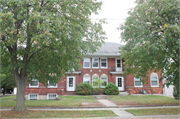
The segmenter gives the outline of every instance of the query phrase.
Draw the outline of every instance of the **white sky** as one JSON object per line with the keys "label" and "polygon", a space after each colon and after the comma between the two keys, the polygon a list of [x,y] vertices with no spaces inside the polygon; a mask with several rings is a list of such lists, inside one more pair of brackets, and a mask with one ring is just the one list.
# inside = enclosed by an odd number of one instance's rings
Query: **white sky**
{"label": "white sky", "polygon": [[91,17],[93,22],[96,19],[102,19],[106,18],[108,23],[109,24],[103,24],[103,30],[105,31],[108,38],[107,42],[114,42],[123,44],[125,43],[121,42],[120,35],[120,31],[116,30],[118,29],[116,28],[120,26],[120,24],[124,23],[127,16],[128,16],[127,12],[137,4],[133,3],[136,1],[134,0],[100,0],[98,1],[103,1],[103,6],[102,4],[101,10],[97,11],[99,12],[99,15],[92,15]]}

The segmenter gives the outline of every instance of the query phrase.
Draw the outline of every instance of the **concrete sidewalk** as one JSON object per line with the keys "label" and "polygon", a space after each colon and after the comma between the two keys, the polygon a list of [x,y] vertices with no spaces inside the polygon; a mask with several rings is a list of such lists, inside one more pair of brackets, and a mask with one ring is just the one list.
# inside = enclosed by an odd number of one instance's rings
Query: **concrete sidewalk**
{"label": "concrete sidewalk", "polygon": [[[41,109],[27,108],[30,110],[40,110],[44,111],[42,110],[55,111],[71,111],[80,110],[78,111],[87,110],[111,110],[119,117],[93,117],[87,119],[124,119],[130,118],[137,119],[150,119],[154,118],[159,119],[163,118],[164,119],[176,119],[180,118],[180,115],[159,115],[143,116],[135,116],[132,114],[124,110],[131,109],[148,109],[163,108],[180,108],[180,106],[160,106],[158,107],[137,107],[121,108],[87,108],[71,109],[44,109],[46,108],[42,109],[41,107]],[[65,118],[68,119],[84,119],[82,118]],[[7,110],[12,110],[10,109],[0,109],[0,111]],[[66,119],[64,118],[58,118],[61,119]],[[39,117],[38,119],[40,119]],[[48,119],[47,117],[46,119]],[[51,119],[53,119],[52,117]],[[56,119],[58,119],[57,117]],[[88,118],[84,118],[86,119]]]}

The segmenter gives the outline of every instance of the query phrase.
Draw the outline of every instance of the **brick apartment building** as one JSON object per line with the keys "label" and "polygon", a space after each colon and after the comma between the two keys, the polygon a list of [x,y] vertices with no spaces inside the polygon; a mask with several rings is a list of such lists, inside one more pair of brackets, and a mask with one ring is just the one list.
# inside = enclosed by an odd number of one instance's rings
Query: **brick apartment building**
{"label": "brick apartment building", "polygon": [[70,72],[67,72],[67,76],[65,77],[55,85],[53,85],[49,83],[47,88],[41,83],[37,80],[35,79],[30,83],[26,83],[25,95],[27,100],[34,99],[53,99],[57,97],[59,95],[63,95],[74,92],[75,94],[77,84],[78,84],[82,82],[90,83],[93,87],[93,81],[98,78],[102,78],[101,79],[104,83],[103,82],[102,88],[104,88],[110,81],[118,86],[120,92],[127,92],[130,94],[140,94],[142,93],[142,89],[145,89],[147,94],[151,94],[152,93],[152,89],[154,89],[153,93],[156,94],[163,94],[163,87],[162,80],[160,83],[159,80],[161,77],[161,72],[159,71],[157,72],[149,71],[148,78],[148,83],[146,84],[142,84],[139,79],[136,78],[132,75],[127,75],[123,77],[123,70],[124,72],[123,66],[124,68],[123,62],[125,62],[121,59],[121,55],[119,52],[119,48],[121,45],[117,43],[113,43],[107,42],[103,44],[97,52],[89,55],[84,55],[84,60],[80,61],[81,66],[83,67],[79,70],[74,70],[72,75]]}

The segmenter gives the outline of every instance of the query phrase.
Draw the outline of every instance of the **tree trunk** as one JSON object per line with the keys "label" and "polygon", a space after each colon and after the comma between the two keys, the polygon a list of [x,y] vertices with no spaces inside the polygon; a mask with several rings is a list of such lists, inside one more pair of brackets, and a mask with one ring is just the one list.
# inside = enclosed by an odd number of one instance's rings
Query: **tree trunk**
{"label": "tree trunk", "polygon": [[22,78],[18,77],[16,77],[17,79],[16,78],[17,92],[16,106],[15,109],[17,111],[21,111],[25,110],[25,93],[26,81],[26,77]]}

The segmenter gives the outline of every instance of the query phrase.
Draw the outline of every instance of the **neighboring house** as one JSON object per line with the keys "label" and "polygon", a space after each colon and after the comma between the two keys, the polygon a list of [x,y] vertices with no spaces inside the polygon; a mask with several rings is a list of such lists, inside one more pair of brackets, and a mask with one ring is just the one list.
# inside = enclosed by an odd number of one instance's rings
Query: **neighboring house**
{"label": "neighboring house", "polygon": [[84,55],[84,60],[80,61],[81,66],[83,67],[79,70],[74,70],[72,76],[70,72],[67,72],[67,76],[65,77],[55,85],[49,84],[47,88],[36,80],[34,80],[30,83],[27,82],[25,91],[26,99],[30,100],[31,99],[55,99],[57,95],[61,95],[68,94],[68,92],[75,92],[77,84],[78,84],[82,82],[90,83],[93,87],[93,83],[95,79],[100,78],[104,82],[102,86],[103,89],[109,82],[111,82],[117,85],[120,92],[127,92],[130,94],[142,94],[141,89],[145,89],[148,95],[152,93],[152,89],[154,88],[154,94],[163,94],[163,87],[162,82],[158,82],[161,77],[161,71],[157,72],[149,71],[148,77],[148,83],[146,84],[142,84],[139,79],[135,78],[133,75],[129,75],[123,76],[124,67],[123,62],[125,61],[121,59],[121,56],[119,52],[119,47],[123,45],[116,43],[105,42],[107,43],[103,44],[97,52],[89,55]]}
{"label": "neighboring house", "polygon": [[[174,86],[172,85],[168,85],[170,86],[165,85],[163,91],[165,96],[174,97],[173,94],[173,90]],[[166,84],[167,80],[165,78],[163,81],[163,84]]]}

